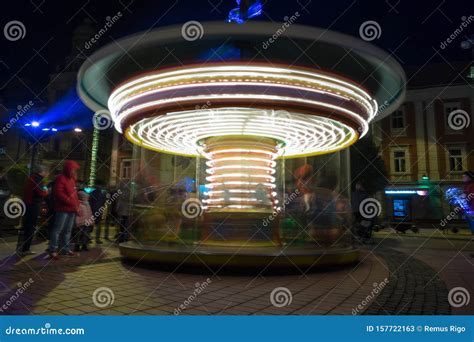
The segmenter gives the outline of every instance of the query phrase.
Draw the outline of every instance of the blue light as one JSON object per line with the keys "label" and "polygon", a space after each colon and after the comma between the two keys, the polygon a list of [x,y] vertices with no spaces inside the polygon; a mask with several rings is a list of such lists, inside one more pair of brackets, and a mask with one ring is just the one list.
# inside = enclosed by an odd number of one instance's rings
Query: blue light
{"label": "blue light", "polygon": [[41,124],[39,122],[35,121],[34,121],[30,124],[34,127],[37,127]]}
{"label": "blue light", "polygon": [[57,132],[59,130],[55,128],[50,129],[54,132]]}
{"label": "blue light", "polygon": [[27,123],[23,126],[30,127],[31,125],[31,123]]}
{"label": "blue light", "polygon": [[239,24],[243,24],[246,21],[262,14],[263,6],[260,0],[250,0],[251,3],[248,8],[246,12],[241,12],[241,0],[236,0],[238,7],[233,9],[229,12],[228,18],[228,22],[235,22]]}
{"label": "blue light", "polygon": [[84,187],[84,188],[83,190],[87,193],[89,194],[93,192],[95,189],[94,187]]}
{"label": "blue light", "polygon": [[49,131],[51,129],[49,128],[44,128],[41,130],[45,131]]}
{"label": "blue light", "polygon": [[385,190],[385,194],[417,194],[417,191],[415,190]]}

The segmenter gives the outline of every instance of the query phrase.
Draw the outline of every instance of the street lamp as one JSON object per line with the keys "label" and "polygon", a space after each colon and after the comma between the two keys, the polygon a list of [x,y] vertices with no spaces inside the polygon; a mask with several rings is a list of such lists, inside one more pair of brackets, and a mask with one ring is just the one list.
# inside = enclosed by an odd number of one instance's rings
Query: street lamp
{"label": "street lamp", "polygon": [[28,133],[25,138],[29,141],[32,146],[30,161],[30,174],[33,173],[34,167],[36,162],[37,152],[38,152],[37,145],[42,140],[48,137],[53,132],[57,132],[58,130],[57,128],[49,126],[45,127],[41,127],[41,123],[38,121],[32,121],[24,124],[24,126],[28,128]]}

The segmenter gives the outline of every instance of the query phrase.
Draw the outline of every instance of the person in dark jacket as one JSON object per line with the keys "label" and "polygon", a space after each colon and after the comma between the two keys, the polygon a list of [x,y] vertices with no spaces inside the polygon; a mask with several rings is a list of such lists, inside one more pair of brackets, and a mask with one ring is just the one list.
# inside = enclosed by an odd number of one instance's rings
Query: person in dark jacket
{"label": "person in dark jacket", "polygon": [[100,244],[104,243],[100,239],[101,233],[101,229],[100,222],[102,218],[102,213],[105,209],[105,202],[107,198],[106,195],[107,195],[106,191],[103,187],[103,182],[97,179],[95,189],[90,193],[89,202],[92,211],[94,222],[95,230],[95,238],[96,244]]}
{"label": "person in dark jacket", "polygon": [[365,200],[369,198],[369,195],[360,181],[358,181],[355,186],[355,191],[352,192],[351,197],[351,204],[353,215],[353,226],[355,238],[363,242],[367,242],[371,241],[372,229],[374,224],[374,220],[370,218],[364,217],[363,210],[361,207],[361,203]]}
{"label": "person in dark jacket", "polygon": [[76,189],[77,170],[81,167],[75,161],[67,160],[64,164],[63,171],[55,180],[53,192],[53,205],[55,214],[53,228],[50,237],[49,250],[50,256],[54,259],[58,259],[58,247],[60,254],[74,256],[75,254],[69,247],[72,231],[75,221],[75,216],[79,209],[79,201]]}
{"label": "person in dark jacket", "polygon": [[23,221],[23,241],[16,247],[20,256],[36,254],[30,250],[32,242],[34,238],[36,226],[38,221],[38,217],[40,212],[40,204],[48,194],[48,192],[43,184],[43,180],[48,174],[47,169],[42,165],[37,165],[34,171],[28,179],[25,186],[23,199],[26,209]]}

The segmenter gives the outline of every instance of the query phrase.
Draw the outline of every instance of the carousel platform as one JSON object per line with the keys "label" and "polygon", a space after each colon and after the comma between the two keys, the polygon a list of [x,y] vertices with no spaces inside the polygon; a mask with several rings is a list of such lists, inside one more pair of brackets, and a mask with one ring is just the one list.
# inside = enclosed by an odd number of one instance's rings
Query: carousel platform
{"label": "carousel platform", "polygon": [[336,266],[354,264],[359,260],[359,250],[352,247],[326,248],[313,246],[269,247],[216,246],[202,245],[187,245],[167,243],[160,243],[156,245],[143,245],[130,241],[119,245],[121,255],[127,260],[165,265],[200,267],[211,268],[254,268],[277,269],[291,269],[306,270]]}

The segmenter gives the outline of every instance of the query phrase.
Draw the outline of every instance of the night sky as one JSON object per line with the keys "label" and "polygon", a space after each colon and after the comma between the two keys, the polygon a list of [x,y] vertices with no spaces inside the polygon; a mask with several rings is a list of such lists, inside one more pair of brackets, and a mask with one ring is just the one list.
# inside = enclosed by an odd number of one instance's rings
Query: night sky
{"label": "night sky", "polygon": [[[125,35],[152,28],[185,22],[191,20],[205,21],[210,20],[225,20],[230,9],[236,7],[235,0],[148,0],[90,1],[62,0],[16,0],[2,3],[1,27],[11,20],[20,20],[26,26],[26,35],[24,39],[11,42],[0,35],[0,79],[1,83],[0,94],[15,83],[19,93],[24,91],[26,95],[32,92],[45,96],[44,88],[48,82],[48,74],[64,63],[64,58],[73,49],[71,37],[73,30],[87,17],[99,28],[103,26],[107,16],[114,16],[119,10],[124,15],[101,39],[101,46]],[[442,51],[439,46],[463,21],[462,17],[474,16],[474,1],[470,0],[431,1],[383,0],[336,0],[328,1],[306,0],[267,0],[264,6],[264,14],[257,20],[283,21],[284,16],[291,16],[297,11],[301,14],[297,23],[331,29],[358,37],[360,24],[368,20],[376,20],[382,28],[381,37],[373,43],[392,53],[404,67],[429,63],[441,63],[470,60],[471,56],[469,51],[460,49],[460,43],[470,34],[474,34],[474,23],[473,21],[455,41]]]}

